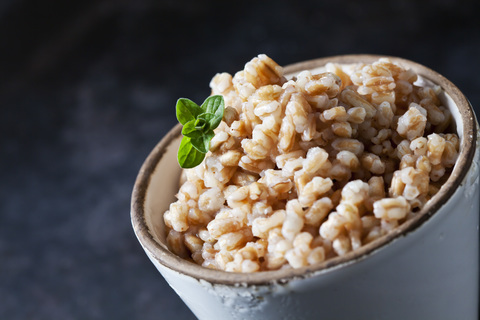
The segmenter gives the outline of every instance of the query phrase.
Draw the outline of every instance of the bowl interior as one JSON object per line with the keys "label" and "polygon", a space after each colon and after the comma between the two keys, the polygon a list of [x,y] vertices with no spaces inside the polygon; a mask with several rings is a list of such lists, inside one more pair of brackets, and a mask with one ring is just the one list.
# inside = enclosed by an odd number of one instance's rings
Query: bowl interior
{"label": "bowl interior", "polygon": [[175,201],[175,195],[178,191],[179,187],[179,178],[181,173],[181,169],[178,164],[177,159],[177,153],[181,138],[180,134],[171,140],[171,143],[166,146],[162,157],[152,174],[149,187],[146,193],[145,206],[144,205],[145,215],[145,221],[154,239],[161,245],[166,248],[166,237],[167,235],[163,217],[163,213],[168,209],[170,203]]}
{"label": "bowl interior", "polygon": [[[437,195],[433,197],[416,217],[406,222],[389,234],[341,257],[337,257],[326,261],[318,265],[296,269],[286,269],[274,271],[266,271],[252,274],[230,273],[207,269],[178,257],[168,250],[166,244],[166,232],[163,218],[163,214],[174,200],[179,187],[180,170],[176,157],[181,138],[181,126],[177,125],[162,140],[151,153],[144,164],[138,176],[132,197],[132,222],[138,238],[144,248],[162,265],[197,278],[202,278],[215,283],[242,283],[257,284],[309,274],[327,272],[364,257],[376,250],[381,249],[398,236],[412,231],[417,228],[433,214],[446,201],[463,179],[473,158],[475,150],[476,127],[474,114],[468,102],[458,89],[442,76],[427,68],[407,60],[396,58],[390,58],[406,67],[412,68],[419,76],[419,83],[438,84],[444,89],[440,97],[444,106],[448,107],[453,117],[457,132],[461,141],[459,158],[450,177]],[[287,78],[305,69],[321,71],[322,66],[327,62],[331,61],[339,63],[372,62],[377,60],[380,56],[362,55],[326,58],[295,64],[285,68]]]}

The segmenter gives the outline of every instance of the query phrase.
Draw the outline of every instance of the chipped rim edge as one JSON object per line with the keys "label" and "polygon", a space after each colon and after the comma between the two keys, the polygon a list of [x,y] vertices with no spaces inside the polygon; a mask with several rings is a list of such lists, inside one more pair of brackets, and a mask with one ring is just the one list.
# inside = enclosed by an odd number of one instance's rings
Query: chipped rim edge
{"label": "chipped rim edge", "polygon": [[477,133],[476,119],[471,105],[459,89],[451,82],[443,76],[427,67],[406,59],[383,55],[355,54],[328,57],[305,61],[289,65],[284,67],[284,74],[288,75],[299,71],[321,67],[330,62],[341,64],[364,63],[370,63],[384,57],[413,70],[419,75],[441,86],[444,91],[451,97],[458,109],[463,123],[463,137],[457,162],[450,176],[440,190],[415,217],[407,221],[388,234],[340,257],[335,257],[313,266],[252,273],[236,273],[209,269],[178,257],[156,241],[148,229],[144,215],[144,204],[151,177],[170,143],[181,134],[181,124],[177,125],[167,133],[151,152],[141,167],[135,182],[131,199],[131,215],[132,225],[136,235],[143,248],[148,251],[149,255],[166,268],[198,280],[203,280],[213,284],[220,284],[230,286],[251,286],[268,285],[274,283],[285,283],[295,279],[307,278],[336,270],[361,260],[378,251],[386,248],[389,243],[417,229],[447,202],[461,184],[470,168],[475,152]]}

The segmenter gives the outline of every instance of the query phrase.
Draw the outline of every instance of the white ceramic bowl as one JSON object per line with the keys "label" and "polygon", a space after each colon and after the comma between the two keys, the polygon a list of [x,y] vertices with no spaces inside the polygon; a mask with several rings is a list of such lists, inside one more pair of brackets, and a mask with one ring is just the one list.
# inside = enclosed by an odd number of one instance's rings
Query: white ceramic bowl
{"label": "white ceramic bowl", "polygon": [[[165,228],[162,216],[177,193],[180,169],[175,158],[181,137],[181,126],[176,126],[164,137],[147,158],[139,173],[133,190],[131,212],[132,224],[139,241],[150,259],[171,286],[199,319],[459,319],[478,319],[478,262],[479,248],[478,227],[479,205],[479,155],[477,123],[471,106],[456,86],[439,74],[421,65],[404,59],[388,57],[393,61],[412,69],[425,81],[435,83],[443,87],[442,102],[451,110],[461,142],[460,155],[451,175],[445,184],[416,217],[406,222],[389,234],[342,257],[333,258],[315,266],[245,274],[211,270],[179,258],[167,249]],[[347,55],[325,58],[294,64],[283,68],[287,77],[306,69],[311,70],[324,66],[328,62],[347,64],[361,62],[370,63],[379,59],[377,55]]]}

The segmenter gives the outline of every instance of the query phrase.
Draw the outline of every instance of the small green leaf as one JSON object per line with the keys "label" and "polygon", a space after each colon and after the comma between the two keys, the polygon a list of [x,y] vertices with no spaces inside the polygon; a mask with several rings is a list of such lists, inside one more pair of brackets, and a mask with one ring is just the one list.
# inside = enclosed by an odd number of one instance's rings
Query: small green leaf
{"label": "small green leaf", "polygon": [[176,115],[179,122],[183,125],[184,125],[188,122],[196,119],[198,115],[204,112],[201,107],[200,107],[194,102],[188,99],[184,98],[181,98],[177,100],[176,109]]}
{"label": "small green leaf", "polygon": [[205,132],[203,131],[208,131],[209,127],[209,125],[208,121],[207,121],[199,116],[195,122],[195,128],[200,131]]}
{"label": "small green leaf", "polygon": [[193,120],[188,122],[183,126],[182,131],[182,135],[183,135],[190,138],[197,138],[203,135],[203,132],[196,129],[196,128],[195,124],[197,120]]}
{"label": "small green leaf", "polygon": [[189,138],[184,136],[180,144],[177,156],[178,162],[181,168],[192,168],[198,166],[203,160],[206,154],[200,152],[194,148]]}
{"label": "small green leaf", "polygon": [[194,148],[198,150],[199,152],[206,153],[209,151],[210,143],[211,140],[215,134],[212,130],[206,132],[199,136],[200,137],[191,138],[191,141],[190,141]]}
{"label": "small green leaf", "polygon": [[214,129],[218,126],[221,121],[223,117],[224,111],[224,100],[223,96],[219,95],[215,95],[207,98],[200,107],[205,113],[209,113],[214,114],[217,120],[215,123],[219,122],[218,123],[217,125],[213,127],[211,125],[210,129]]}
{"label": "small green leaf", "polygon": [[200,164],[205,157],[205,154],[209,151],[210,143],[215,134],[213,130],[219,126],[223,117],[224,111],[224,98],[220,95],[208,97],[201,106],[186,98],[181,98],[177,101],[176,112],[178,121],[183,125],[182,132],[183,137],[177,154],[178,162],[182,168],[192,168]]}
{"label": "small green leaf", "polygon": [[218,118],[215,114],[209,113],[203,113],[199,115],[197,119],[201,119],[208,123],[208,129],[211,130],[215,129],[220,123],[222,119],[223,118]]}

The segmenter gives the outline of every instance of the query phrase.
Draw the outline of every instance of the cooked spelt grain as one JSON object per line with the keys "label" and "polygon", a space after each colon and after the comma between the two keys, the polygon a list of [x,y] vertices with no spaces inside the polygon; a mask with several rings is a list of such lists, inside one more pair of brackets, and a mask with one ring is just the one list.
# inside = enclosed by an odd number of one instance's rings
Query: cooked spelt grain
{"label": "cooked spelt grain", "polygon": [[458,157],[460,141],[455,133],[445,132],[451,125],[451,114],[438,97],[442,88],[416,85],[417,76],[411,69],[406,69],[384,58],[370,64],[347,66],[328,63],[325,72],[315,73],[304,71],[291,79],[285,78],[281,67],[266,55],[259,55],[246,64],[244,69],[233,76],[223,73],[215,75],[210,83],[212,94],[224,95],[226,107],[223,120],[210,144],[210,150],[201,166],[183,171],[177,199],[164,214],[164,223],[168,227],[167,244],[172,252],[205,267],[233,272],[254,272],[289,267],[298,268],[319,263],[335,256],[341,256],[387,234],[412,217],[438,192]]}

